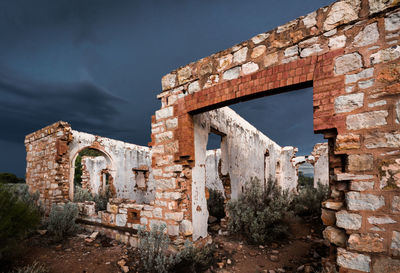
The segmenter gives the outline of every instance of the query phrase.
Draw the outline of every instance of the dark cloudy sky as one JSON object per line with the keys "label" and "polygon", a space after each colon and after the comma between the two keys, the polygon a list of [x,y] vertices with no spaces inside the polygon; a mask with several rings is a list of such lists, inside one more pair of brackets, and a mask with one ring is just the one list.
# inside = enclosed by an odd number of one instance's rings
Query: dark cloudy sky
{"label": "dark cloudy sky", "polygon": [[[140,1],[108,0],[1,0],[0,8],[0,172],[12,172],[24,177],[25,167],[25,150],[23,142],[25,135],[58,120],[68,121],[76,129],[145,146],[150,139],[150,116],[161,106],[156,96],[161,90],[160,78],[176,68],[231,46],[329,4],[330,0],[192,0],[144,0]],[[281,145],[294,145],[300,147],[300,153],[310,152],[312,145],[322,139],[312,135],[312,90],[304,90],[235,105],[234,109]]]}

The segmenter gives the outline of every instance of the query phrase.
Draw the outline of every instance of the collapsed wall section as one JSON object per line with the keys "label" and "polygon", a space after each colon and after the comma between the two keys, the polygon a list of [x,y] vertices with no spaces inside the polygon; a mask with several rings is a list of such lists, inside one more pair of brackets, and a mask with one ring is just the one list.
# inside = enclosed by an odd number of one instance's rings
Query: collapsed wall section
{"label": "collapsed wall section", "polygon": [[[97,188],[100,184],[102,171],[106,171],[110,175],[113,189],[113,197],[133,200],[139,203],[148,203],[155,199],[152,191],[154,187],[151,171],[151,154],[149,148],[93,135],[72,130],[68,123],[60,121],[26,136],[25,141],[27,156],[26,181],[32,191],[39,191],[41,200],[48,212],[52,203],[61,204],[74,200],[74,181],[75,161],[80,151],[88,148],[98,150],[104,154],[103,159],[99,164],[89,164],[93,159],[84,158],[84,185]],[[147,173],[146,189],[137,188],[136,178],[139,172]]]}

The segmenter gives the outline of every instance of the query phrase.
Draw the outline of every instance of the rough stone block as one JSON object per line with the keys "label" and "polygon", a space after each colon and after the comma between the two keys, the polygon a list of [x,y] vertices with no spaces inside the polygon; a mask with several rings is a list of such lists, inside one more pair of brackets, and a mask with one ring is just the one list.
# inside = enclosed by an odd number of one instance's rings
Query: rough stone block
{"label": "rough stone block", "polygon": [[236,63],[244,63],[246,61],[247,57],[248,48],[246,47],[241,48],[241,49],[234,53],[233,58],[233,62]]}
{"label": "rough stone block", "polygon": [[346,195],[346,200],[347,206],[349,210],[369,210],[374,211],[378,209],[383,207],[385,204],[385,200],[383,196],[381,196],[370,194],[364,194],[357,192],[347,192]]}
{"label": "rough stone block", "polygon": [[365,136],[364,144],[368,149],[381,148],[399,148],[400,146],[400,133],[399,131],[389,132],[381,132],[375,131],[377,132],[371,132]]}
{"label": "rough stone block", "polygon": [[345,78],[345,84],[354,83],[361,79],[369,78],[373,77],[374,69],[375,68],[369,68],[355,74],[346,75]]}
{"label": "rough stone block", "polygon": [[172,106],[170,107],[163,108],[155,112],[156,116],[156,120],[172,117],[170,116],[173,116],[173,108]]}
{"label": "rough stone block", "polygon": [[255,47],[252,52],[251,54],[251,58],[254,59],[258,58],[259,57],[265,53],[266,51],[266,46],[264,45],[260,45],[256,47]]}
{"label": "rough stone block", "polygon": [[338,113],[350,112],[363,106],[364,97],[364,93],[355,93],[357,94],[353,94],[341,96],[335,98],[334,108],[335,106],[335,112]]}
{"label": "rough stone block", "polygon": [[385,30],[388,31],[394,31],[400,29],[400,11],[398,12],[396,12],[386,17],[385,18]]}
{"label": "rough stone block", "polygon": [[228,70],[223,73],[223,79],[226,80],[230,80],[238,78],[240,74],[241,68],[242,67],[238,66],[233,68],[232,68]]}
{"label": "rough stone block", "polygon": [[400,158],[397,159],[384,161],[379,168],[379,172],[381,177],[380,182],[380,188],[392,189],[396,189],[400,188]]}
{"label": "rough stone block", "polygon": [[339,227],[346,229],[356,230],[361,228],[362,220],[362,216],[358,214],[352,213],[347,213],[349,212],[343,210],[336,213],[336,225]]}
{"label": "rough stone block", "polygon": [[371,62],[372,64],[376,64],[392,61],[400,57],[400,46],[398,45],[397,45],[379,51],[375,53],[370,55]]}
{"label": "rough stone block", "polygon": [[192,222],[188,220],[183,220],[180,224],[180,232],[183,233],[184,236],[189,236],[193,234],[193,229]]}
{"label": "rough stone block", "polygon": [[324,209],[322,207],[321,212],[321,219],[324,225],[328,226],[332,226],[335,225],[336,220],[335,211]]}
{"label": "rough stone block", "polygon": [[377,225],[392,224],[397,223],[396,221],[389,217],[388,216],[384,217],[380,217],[370,216],[372,217],[368,217],[368,221],[370,224]]}
{"label": "rough stone block", "polygon": [[358,85],[359,89],[364,89],[369,88],[373,86],[375,81],[374,79],[369,79],[371,80],[362,81],[358,82]]}
{"label": "rough stone block", "polygon": [[334,210],[338,210],[342,208],[343,206],[343,202],[339,201],[326,201],[322,203],[323,207]]}
{"label": "rough stone block", "polygon": [[345,247],[347,238],[345,231],[342,230],[334,227],[332,226],[327,226],[323,232],[323,237],[333,244],[334,244],[341,247]]}
{"label": "rough stone block", "polygon": [[348,156],[348,167],[349,171],[365,171],[372,170],[374,166],[374,159],[372,154],[362,154],[360,155],[354,154]]}
{"label": "rough stone block", "polygon": [[192,70],[190,66],[186,66],[178,70],[177,74],[178,80],[178,84],[180,85],[185,83],[188,82],[192,74]]}
{"label": "rough stone block", "polygon": [[121,227],[126,225],[127,219],[127,214],[117,214],[116,217],[116,224],[117,226],[121,226]]}
{"label": "rough stone block", "polygon": [[370,265],[371,259],[369,256],[361,254],[350,252],[342,248],[338,248],[337,259],[337,261],[338,265],[343,267],[349,269],[357,270],[365,272],[370,272]]}
{"label": "rough stone block", "polygon": [[167,231],[169,236],[178,236],[179,234],[179,225],[168,225],[167,227]]}
{"label": "rough stone block", "polygon": [[323,51],[323,50],[320,45],[321,44],[314,44],[310,47],[307,47],[301,50],[300,55],[303,58],[313,55],[319,52]]}
{"label": "rough stone block", "polygon": [[171,220],[177,221],[178,222],[182,221],[183,217],[183,212],[168,212],[170,213],[165,213],[165,218]]}
{"label": "rough stone block", "polygon": [[391,246],[390,247],[394,255],[399,256],[400,254],[400,232],[398,231],[393,231],[392,238]]}
{"label": "rough stone block", "polygon": [[395,212],[400,212],[400,196],[394,196],[392,200],[392,211]]}
{"label": "rough stone block", "polygon": [[352,54],[347,54],[336,58],[335,63],[335,73],[339,75],[345,74],[349,72],[353,71],[362,67],[362,58],[360,54],[356,53],[350,53]]}
{"label": "rough stone block", "polygon": [[298,45],[297,45],[290,47],[285,50],[284,53],[285,57],[289,57],[296,56],[299,54],[299,50]]}
{"label": "rough stone block", "polygon": [[377,25],[377,22],[367,25],[367,26],[355,36],[354,43],[355,46],[364,46],[372,44],[376,42],[379,38],[379,33]]}
{"label": "rough stone block", "polygon": [[262,33],[260,34],[259,34],[255,36],[252,38],[251,39],[254,44],[258,44],[262,42],[270,36],[270,34],[268,33]]}
{"label": "rough stone block", "polygon": [[375,111],[357,114],[352,115],[348,115],[346,119],[346,125],[348,130],[356,130],[369,128],[373,128],[385,125],[387,124],[386,117],[388,116],[388,112],[385,110],[378,110],[380,111]]}
{"label": "rough stone block", "polygon": [[391,257],[378,257],[373,264],[372,268],[372,272],[396,273],[400,272],[400,260],[389,258]]}
{"label": "rough stone block", "polygon": [[355,191],[363,191],[370,190],[374,188],[374,182],[372,181],[352,181],[350,184],[350,190]]}
{"label": "rough stone block", "polygon": [[278,53],[276,52],[269,54],[264,57],[264,67],[268,67],[273,65],[277,63],[278,61]]}
{"label": "rough stone block", "polygon": [[259,69],[258,64],[257,64],[253,62],[249,62],[247,63],[242,65],[242,70],[243,74],[247,75],[248,74],[254,73],[255,72]]}
{"label": "rough stone block", "polygon": [[332,29],[341,24],[347,23],[354,20],[358,19],[358,13],[360,9],[360,0],[353,0],[349,1],[339,1],[333,4],[330,11],[327,16],[323,25],[324,31],[328,31]]}
{"label": "rough stone block", "polygon": [[232,54],[228,54],[218,59],[218,62],[217,71],[220,72],[224,70],[230,66],[232,64],[233,60],[233,56]]}
{"label": "rough stone block", "polygon": [[397,0],[369,0],[370,14],[376,13],[384,10],[385,9],[395,5],[398,3]]}
{"label": "rough stone block", "polygon": [[196,92],[200,91],[201,87],[200,88],[200,83],[199,81],[195,81],[191,83],[190,83],[188,87],[188,93],[191,94],[195,93]]}
{"label": "rough stone block", "polygon": [[354,134],[348,134],[344,135],[338,135],[336,139],[335,147],[335,151],[349,150],[354,149],[359,149],[361,146],[361,142],[360,135]]}
{"label": "rough stone block", "polygon": [[168,74],[163,77],[162,78],[162,89],[165,90],[171,89],[175,87],[176,81],[176,75],[174,74]]}
{"label": "rough stone block", "polygon": [[329,39],[329,41],[328,46],[332,49],[336,49],[343,48],[346,44],[346,36],[344,35],[338,35],[340,36],[333,37]]}
{"label": "rough stone block", "polygon": [[385,251],[384,240],[379,234],[375,234],[369,233],[367,234],[351,234],[348,240],[348,249],[353,250],[364,252],[383,252]]}

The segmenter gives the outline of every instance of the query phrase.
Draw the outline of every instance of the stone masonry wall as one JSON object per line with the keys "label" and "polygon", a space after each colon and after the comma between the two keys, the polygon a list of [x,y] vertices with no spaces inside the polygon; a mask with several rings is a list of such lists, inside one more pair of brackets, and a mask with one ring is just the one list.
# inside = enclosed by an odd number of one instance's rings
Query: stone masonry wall
{"label": "stone masonry wall", "polygon": [[64,203],[68,200],[69,190],[69,183],[68,179],[69,175],[68,160],[68,144],[71,140],[70,125],[65,122],[58,122],[53,124],[26,136],[25,143],[27,154],[26,158],[27,162],[26,171],[26,181],[31,191],[39,191],[41,201],[48,212],[52,203],[56,203],[60,204]]}
{"label": "stone masonry wall", "polygon": [[271,31],[257,35],[251,39],[171,72],[162,78],[161,107],[152,118],[152,140],[153,154],[152,163],[159,197],[165,193],[178,193],[185,197],[170,205],[171,200],[167,198],[155,203],[164,218],[167,213],[182,213],[185,221],[192,222],[192,207],[190,202],[192,193],[192,170],[196,163],[195,148],[194,115],[242,101],[313,85],[314,131],[323,134],[328,139],[329,147],[330,198],[324,204],[323,218],[326,225],[325,236],[331,242],[332,252],[342,272],[400,272],[400,230],[399,226],[400,172],[400,133],[399,129],[400,113],[400,64],[400,9],[398,0],[342,0],[292,21]]}

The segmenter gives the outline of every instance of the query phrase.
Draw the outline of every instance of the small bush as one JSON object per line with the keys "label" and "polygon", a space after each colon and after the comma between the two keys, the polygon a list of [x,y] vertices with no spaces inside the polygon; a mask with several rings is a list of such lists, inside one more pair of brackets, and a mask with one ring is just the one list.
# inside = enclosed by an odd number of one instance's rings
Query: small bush
{"label": "small bush", "polygon": [[209,199],[207,200],[207,204],[208,210],[210,215],[220,219],[225,217],[224,198],[221,192],[217,190],[209,189]]}
{"label": "small bush", "polygon": [[138,250],[140,259],[140,263],[142,268],[144,272],[159,273],[166,273],[175,265],[180,262],[180,257],[177,255],[169,254],[168,251],[170,240],[168,236],[165,232],[166,226],[164,225],[153,225],[150,232],[146,231],[141,227],[138,232],[139,240]]}
{"label": "small bush", "polygon": [[300,216],[319,217],[321,214],[321,204],[328,196],[328,186],[323,185],[319,182],[316,189],[311,185],[299,188],[299,194],[294,196],[291,204],[291,208],[296,215]]}
{"label": "small bush", "polygon": [[33,264],[18,268],[15,270],[11,272],[13,273],[47,273],[49,272],[47,268],[44,265],[37,262],[34,262]]}
{"label": "small bush", "polygon": [[53,235],[54,240],[59,241],[68,236],[75,234],[78,230],[78,226],[75,221],[78,215],[78,208],[76,204],[72,203],[68,203],[63,206],[60,206],[53,204],[49,215],[47,228],[49,232]]}
{"label": "small bush", "polygon": [[40,215],[37,208],[29,204],[25,203],[6,187],[0,184],[0,243],[0,261],[5,261],[11,258],[18,249],[18,242],[23,239],[40,224]]}
{"label": "small bush", "polygon": [[74,189],[74,202],[78,202],[93,201],[94,199],[92,195],[88,190],[83,188],[79,186],[75,186]]}
{"label": "small bush", "polygon": [[94,201],[96,205],[96,211],[102,210],[106,210],[107,206],[107,203],[110,197],[110,194],[108,190],[108,186],[106,186],[105,192],[107,193],[103,194],[96,194],[92,195],[87,189],[83,189],[83,188],[79,186],[75,186],[74,195],[74,202]]}
{"label": "small bush", "polygon": [[207,245],[203,247],[199,248],[194,247],[190,241],[186,241],[183,250],[179,254],[181,261],[174,267],[173,272],[186,272],[184,273],[193,272],[191,273],[198,272],[202,272],[208,268],[214,261],[215,245],[213,244]]}
{"label": "small bush", "polygon": [[260,180],[256,178],[252,178],[249,183],[246,184],[244,193],[239,196],[238,200],[231,200],[228,204],[228,214],[229,216],[228,227],[231,232],[237,233],[241,233],[247,238],[250,243],[260,244],[264,244],[286,236],[288,227],[284,220],[290,202],[288,193],[282,191],[275,181],[269,179],[265,189],[261,185]]}
{"label": "small bush", "polygon": [[39,191],[32,193],[29,192],[29,186],[26,184],[7,184],[9,185],[5,185],[6,189],[22,202],[27,205],[31,208],[38,211],[42,217],[44,214],[44,208],[41,203],[39,199],[40,197]]}

